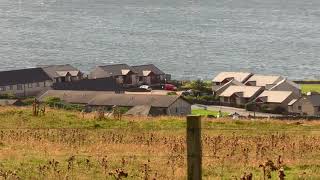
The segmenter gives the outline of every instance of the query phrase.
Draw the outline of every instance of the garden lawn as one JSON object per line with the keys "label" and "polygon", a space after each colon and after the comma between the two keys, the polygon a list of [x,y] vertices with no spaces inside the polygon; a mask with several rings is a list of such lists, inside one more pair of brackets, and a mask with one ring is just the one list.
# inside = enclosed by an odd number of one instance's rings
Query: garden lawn
{"label": "garden lawn", "polygon": [[303,93],[312,92],[319,92],[320,94],[320,84],[302,84],[301,87]]}

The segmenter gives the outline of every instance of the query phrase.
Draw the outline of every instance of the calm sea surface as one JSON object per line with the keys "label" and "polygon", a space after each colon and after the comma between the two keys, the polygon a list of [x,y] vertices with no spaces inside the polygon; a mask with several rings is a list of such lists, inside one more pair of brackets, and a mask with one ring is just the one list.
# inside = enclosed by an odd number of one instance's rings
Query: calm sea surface
{"label": "calm sea surface", "polygon": [[93,67],[100,64],[119,63],[137,64],[154,63],[177,79],[194,79],[199,78],[210,79],[217,73],[221,71],[230,71],[245,70],[262,73],[280,74],[295,79],[320,79],[320,0],[315,0],[0,0],[0,70],[34,67],[38,64],[57,64],[70,63],[85,71],[89,71]]}

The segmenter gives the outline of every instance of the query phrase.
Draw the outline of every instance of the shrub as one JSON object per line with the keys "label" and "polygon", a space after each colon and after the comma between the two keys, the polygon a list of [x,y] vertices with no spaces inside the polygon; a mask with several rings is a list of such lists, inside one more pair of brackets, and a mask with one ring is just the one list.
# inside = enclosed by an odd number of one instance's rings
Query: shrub
{"label": "shrub", "polygon": [[278,106],[272,110],[272,113],[277,114],[285,114],[287,112],[286,109],[280,106]]}
{"label": "shrub", "polygon": [[85,108],[81,105],[73,104],[66,103],[59,98],[55,97],[49,97],[45,99],[45,103],[49,106],[52,107],[59,108],[67,110],[81,111]]}
{"label": "shrub", "polygon": [[171,95],[177,95],[177,93],[175,92],[169,92],[166,94],[170,96]]}
{"label": "shrub", "polygon": [[257,110],[257,106],[256,103],[253,102],[249,102],[251,103],[247,103],[245,106],[245,109],[248,111],[256,111]]}
{"label": "shrub", "polygon": [[17,98],[14,94],[10,93],[6,94],[2,94],[0,95],[0,99],[16,99]]}

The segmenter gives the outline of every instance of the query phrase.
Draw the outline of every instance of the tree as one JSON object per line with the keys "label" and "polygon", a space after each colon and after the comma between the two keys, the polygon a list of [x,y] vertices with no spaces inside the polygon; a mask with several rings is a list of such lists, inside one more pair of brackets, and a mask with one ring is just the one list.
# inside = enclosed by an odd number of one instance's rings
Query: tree
{"label": "tree", "polygon": [[207,87],[206,83],[199,79],[195,81],[192,81],[190,84],[191,89],[196,90],[194,91],[199,91],[201,92],[206,91]]}

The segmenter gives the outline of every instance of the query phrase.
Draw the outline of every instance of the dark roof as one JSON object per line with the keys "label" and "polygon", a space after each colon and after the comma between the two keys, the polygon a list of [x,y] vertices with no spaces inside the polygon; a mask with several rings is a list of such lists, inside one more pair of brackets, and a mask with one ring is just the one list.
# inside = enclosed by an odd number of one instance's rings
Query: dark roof
{"label": "dark roof", "polygon": [[135,94],[103,94],[95,97],[90,101],[89,101],[88,105],[99,106],[111,106],[115,105],[118,106],[131,107],[145,105],[153,107],[161,107],[165,108],[168,107],[180,98],[182,98],[180,96],[156,95]]}
{"label": "dark roof", "polygon": [[150,71],[154,73],[156,75],[164,75],[166,74],[153,64],[145,64],[147,65],[132,66],[133,69],[137,72],[139,76],[143,76],[143,74],[144,76],[143,71]]}
{"label": "dark roof", "polygon": [[20,100],[16,99],[0,99],[0,106],[16,105],[22,104],[22,102]]}
{"label": "dark roof", "polygon": [[318,94],[314,93],[314,94],[306,96],[307,99],[311,102],[313,106],[320,106],[320,94]]}
{"label": "dark roof", "polygon": [[62,71],[68,72],[69,71],[76,71],[80,72],[80,70],[78,70],[78,69],[74,67],[69,64],[64,64],[66,65],[39,65],[38,67],[42,68],[51,78],[56,78],[62,76],[57,73],[57,72]]}
{"label": "dark roof", "polygon": [[122,70],[129,70],[134,73],[136,73],[134,69],[130,66],[126,64],[113,64],[113,65],[97,66],[106,72],[111,76],[116,76],[123,75],[122,72]]}
{"label": "dark roof", "polygon": [[58,90],[71,90],[90,91],[113,91],[117,92],[122,91],[122,87],[120,86],[119,85],[114,78],[110,77],[106,78],[94,79],[85,79],[73,82],[56,83],[53,85],[53,89]]}
{"label": "dark roof", "polygon": [[25,84],[37,82],[43,82],[52,79],[40,68],[30,68],[28,69],[24,69],[8,71],[4,71],[0,72],[0,86],[12,85],[21,84]]}
{"label": "dark roof", "polygon": [[114,92],[98,91],[78,91],[60,90],[49,90],[36,98],[40,101],[44,101],[49,97],[54,97],[59,98],[64,101],[68,103],[79,104],[87,104],[92,99],[97,96],[101,94],[114,94]]}
{"label": "dark roof", "polygon": [[110,91],[79,91],[53,90],[49,90],[41,95],[36,99],[43,101],[49,97],[55,97],[59,98],[64,101],[69,103],[80,104],[86,104],[94,106],[115,106],[113,105],[129,107],[140,106],[163,107],[165,108],[168,107],[180,98],[184,99],[180,96],[155,95],[137,94],[116,94]]}

